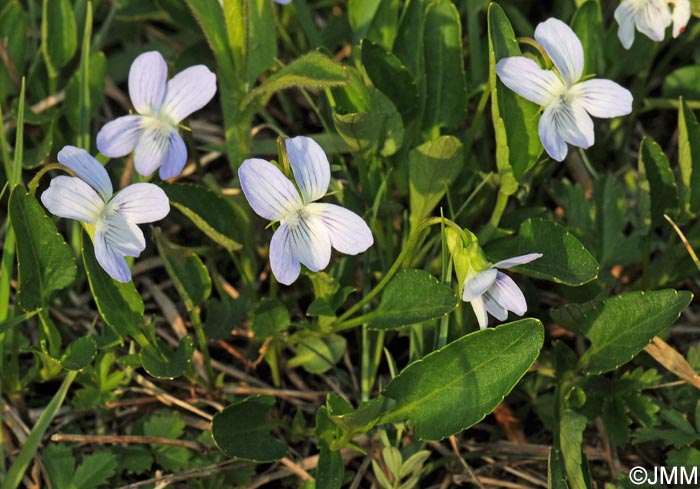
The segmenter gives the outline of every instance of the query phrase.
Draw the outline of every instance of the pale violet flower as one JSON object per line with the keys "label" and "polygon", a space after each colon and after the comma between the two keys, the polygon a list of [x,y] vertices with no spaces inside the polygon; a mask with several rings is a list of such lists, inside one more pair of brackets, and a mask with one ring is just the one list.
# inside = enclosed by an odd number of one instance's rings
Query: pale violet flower
{"label": "pale violet flower", "polygon": [[611,80],[593,79],[581,81],[584,65],[583,47],[579,39],[570,27],[558,19],[551,18],[537,26],[534,37],[550,57],[556,70],[544,70],[532,59],[522,56],[510,57],[499,60],[496,69],[499,78],[506,86],[524,98],[545,108],[539,122],[539,135],[545,150],[554,160],[563,161],[568,152],[567,143],[584,148],[592,146],[594,142],[594,129],[591,117],[608,118],[629,114],[632,109],[632,96],[630,92]]}
{"label": "pale violet flower", "polygon": [[527,311],[527,303],[522,292],[512,279],[497,269],[506,269],[531,262],[543,256],[538,252],[515,257],[495,263],[490,268],[478,272],[471,270],[464,282],[462,298],[465,302],[470,302],[481,329],[487,328],[488,322],[488,313],[501,321],[506,321],[509,310],[520,317]]}
{"label": "pale violet flower", "polygon": [[615,10],[614,17],[618,24],[618,36],[625,49],[630,49],[634,41],[635,29],[657,42],[663,41],[666,28],[673,23],[673,37],[677,38],[685,29],[691,15],[691,5],[689,0],[623,0]]}
{"label": "pale violet flower", "polygon": [[122,157],[134,150],[134,167],[140,175],[147,176],[160,167],[159,175],[163,179],[177,176],[184,168],[187,158],[187,150],[184,142],[178,131],[178,124],[190,114],[206,105],[213,97],[216,92],[216,76],[205,65],[198,65],[187,68],[168,81],[168,67],[160,53],[154,51],[141,54],[133,62],[129,72],[128,83],[130,98],[137,114],[120,117],[106,124],[98,133],[96,144],[101,153],[110,157]]}
{"label": "pale violet flower", "polygon": [[297,186],[292,183],[274,164],[261,159],[246,159],[238,170],[241,187],[250,205],[258,215],[271,221],[279,221],[280,225],[272,236],[269,255],[272,272],[280,283],[290,285],[299,277],[302,264],[312,271],[322,270],[328,265],[332,247],[343,253],[353,255],[363,252],[374,243],[370,229],[360,216],[338,205],[314,202],[326,195],[330,180],[330,165],[322,148],[311,138],[301,136],[285,140],[286,152]]}
{"label": "pale violet flower", "polygon": [[104,167],[85,150],[71,146],[65,146],[58,154],[58,161],[72,170],[78,177],[59,176],[52,179],[49,187],[41,196],[41,201],[51,213],[60,217],[78,220],[92,227],[95,255],[98,262],[109,275],[120,282],[127,282],[131,280],[131,274],[124,256],[138,256],[145,248],[145,238],[137,224],[148,223],[162,219],[168,214],[170,208],[168,199],[163,190],[151,183],[139,183],[133,184],[114,194],[112,184]]}

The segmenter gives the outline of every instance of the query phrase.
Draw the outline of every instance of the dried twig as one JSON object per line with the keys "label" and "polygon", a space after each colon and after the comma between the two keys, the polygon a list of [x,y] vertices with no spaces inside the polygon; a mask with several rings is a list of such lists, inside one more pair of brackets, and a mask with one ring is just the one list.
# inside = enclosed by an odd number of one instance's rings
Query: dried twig
{"label": "dried twig", "polygon": [[200,443],[191,441],[167,438],[160,437],[138,436],[115,436],[84,435],[64,434],[58,433],[51,436],[51,441],[58,442],[67,442],[105,444],[153,444],[173,446],[186,448],[198,452],[205,452],[213,447]]}

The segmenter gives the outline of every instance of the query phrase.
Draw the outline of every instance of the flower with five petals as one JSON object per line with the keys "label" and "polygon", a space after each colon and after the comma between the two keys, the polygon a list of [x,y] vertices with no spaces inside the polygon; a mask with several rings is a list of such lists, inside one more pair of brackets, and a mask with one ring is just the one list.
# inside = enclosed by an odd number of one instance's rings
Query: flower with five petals
{"label": "flower with five petals", "polygon": [[581,81],[584,65],[583,47],[579,39],[570,27],[558,19],[551,18],[537,26],[534,37],[551,59],[557,71],[541,69],[534,60],[523,56],[510,57],[499,60],[496,69],[499,78],[506,86],[524,98],[545,108],[539,122],[539,135],[545,150],[554,160],[563,161],[568,152],[567,143],[584,148],[592,146],[594,142],[594,129],[591,117],[608,118],[629,114],[632,109],[632,96],[630,92],[613,81],[604,79],[592,79]]}
{"label": "flower with five petals", "polygon": [[103,166],[85,150],[71,146],[65,146],[58,154],[58,161],[73,171],[77,177],[59,176],[52,179],[49,188],[42,193],[41,200],[45,207],[54,215],[77,220],[85,224],[89,233],[93,236],[95,256],[98,262],[109,275],[121,283],[131,281],[131,273],[124,256],[138,256],[145,248],[145,238],[137,224],[153,222],[164,218],[169,212],[169,200],[161,188],[149,183],[138,183],[130,185],[115,194],[107,172]]}
{"label": "flower with five petals", "polygon": [[187,159],[187,150],[184,142],[178,131],[178,124],[193,112],[202,108],[211,100],[216,92],[216,76],[205,65],[198,65],[187,68],[167,81],[168,67],[162,56],[156,50],[139,55],[131,65],[128,80],[130,98],[137,114],[120,117],[106,124],[98,133],[96,144],[101,153],[110,157],[122,157],[134,150],[134,167],[140,175],[147,176],[160,167],[159,176],[163,179],[170,178],[178,175],[183,169]]}
{"label": "flower with five petals", "polygon": [[[657,42],[663,41],[666,28],[673,23],[673,37],[677,38],[685,29],[691,15],[691,9],[690,0],[623,0],[613,13],[618,25],[618,36],[625,49],[630,49],[634,41],[635,29]],[[671,12],[671,3],[673,7]]]}
{"label": "flower with five petals", "polygon": [[509,310],[520,317],[527,311],[527,303],[522,292],[512,279],[497,269],[506,269],[528,263],[543,256],[541,253],[532,253],[497,262],[483,271],[470,270],[465,280],[463,288],[462,299],[471,304],[481,329],[485,329],[488,324],[488,313],[503,322],[507,319]]}
{"label": "flower with five petals", "polygon": [[319,271],[326,268],[330,260],[331,247],[345,254],[355,255],[365,251],[374,243],[370,229],[360,216],[338,205],[316,202],[326,194],[330,180],[330,164],[322,148],[311,138],[300,136],[285,140],[285,148],[297,187],[275,166],[267,161],[255,158],[245,160],[238,171],[241,187],[250,205],[258,215],[271,221],[279,221],[280,225],[272,236],[269,255],[272,272],[280,283],[290,285],[298,278],[302,264],[312,271]]}

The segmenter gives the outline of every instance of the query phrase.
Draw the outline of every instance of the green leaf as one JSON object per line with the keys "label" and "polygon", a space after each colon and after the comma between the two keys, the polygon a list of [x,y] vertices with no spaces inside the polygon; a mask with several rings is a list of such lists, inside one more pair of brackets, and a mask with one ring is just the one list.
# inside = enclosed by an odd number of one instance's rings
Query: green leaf
{"label": "green leaf", "polygon": [[112,452],[104,450],[99,450],[85,457],[76,470],[73,479],[73,484],[76,489],[94,489],[101,485],[106,484],[111,477],[116,473],[117,465],[116,457]]}
{"label": "green leaf", "polygon": [[210,295],[212,286],[211,279],[206,267],[198,256],[188,248],[175,245],[169,242],[158,228],[156,234],[157,247],[166,269],[176,289],[183,300],[188,311],[192,311],[203,303]]}
{"label": "green leaf", "polygon": [[225,297],[221,300],[213,299],[207,302],[206,309],[206,319],[204,327],[205,336],[211,340],[225,339],[230,337],[232,329],[243,320],[250,306],[250,299],[244,295],[235,300]]}
{"label": "green leaf", "polygon": [[241,105],[241,111],[254,102],[263,107],[272,95],[277,92],[288,88],[321,89],[344,85],[348,83],[348,76],[344,67],[334,60],[318,52],[309,52],[296,59],[273,75],[268,78],[244,98]]}
{"label": "green leaf", "polygon": [[60,444],[47,444],[42,453],[43,461],[49,480],[54,488],[62,487],[69,488],[70,486],[75,466],[75,459],[72,454],[72,450],[69,446]]}
{"label": "green leaf", "polygon": [[658,225],[664,222],[663,215],[667,213],[674,217],[678,208],[678,192],[673,172],[666,156],[661,148],[652,138],[647,136],[642,141],[639,154],[639,167],[640,175],[648,181],[651,206],[651,217],[653,225]]}
{"label": "green leaf", "polygon": [[382,394],[396,400],[396,404],[381,417],[381,423],[409,420],[413,421],[417,438],[422,439],[438,440],[460,432],[477,423],[496,407],[525,374],[538,356],[544,340],[544,330],[541,323],[534,319],[525,319],[467,335],[411,364],[389,383]]}
{"label": "green leaf", "polygon": [[327,443],[323,442],[319,442],[320,450],[318,462],[316,470],[316,489],[341,489],[345,473],[345,464],[342,455],[340,451],[334,451],[330,449]]}
{"label": "green leaf", "polygon": [[551,489],[569,489],[568,485],[565,478],[563,464],[560,453],[552,447],[550,449],[548,463],[548,487]]}
{"label": "green leaf", "polygon": [[[424,29],[426,10],[429,0],[407,0],[403,10],[396,39],[394,45],[393,51],[403,63],[414,77],[419,87],[423,86],[425,76],[423,68],[424,64]],[[419,94],[424,100],[424,96],[419,89]]]}
{"label": "green leaf", "polygon": [[427,9],[425,18],[423,45],[425,56],[426,104],[424,113],[423,128],[429,131],[441,127],[453,129],[459,126],[465,120],[467,103],[466,79],[464,69],[464,56],[462,52],[462,36],[460,18],[456,6],[449,0],[432,0]]}
{"label": "green leaf", "polygon": [[41,47],[50,76],[55,77],[58,73],[73,57],[77,49],[78,43],[76,22],[70,0],[43,0]]}
{"label": "green leaf", "polygon": [[516,270],[526,275],[568,285],[577,286],[592,281],[597,277],[599,269],[598,263],[579,240],[561,226],[551,221],[530,218],[524,221],[521,226],[517,238],[504,238],[496,241],[490,242],[486,248],[487,255],[494,261],[501,260],[530,253],[543,253],[542,257],[527,264],[519,266]]}
{"label": "green leaf", "polygon": [[140,295],[132,282],[120,283],[111,278],[102,268],[96,260],[92,243],[87,234],[83,232],[82,239],[82,251],[83,261],[93,298],[103,319],[122,339],[131,336],[137,337],[142,335],[140,328],[144,321],[144,314],[145,308]]}
{"label": "green leaf", "polygon": [[362,63],[373,85],[391,100],[403,118],[404,122],[417,112],[419,102],[417,87],[409,71],[395,55],[381,46],[367,39],[363,39],[361,46]]}
{"label": "green leaf", "polygon": [[272,336],[285,331],[291,325],[291,317],[289,312],[285,305],[274,299],[265,298],[259,301],[254,312],[251,325],[251,329],[255,338],[262,339]]}
{"label": "green leaf", "polygon": [[401,116],[397,109],[388,97],[374,87],[368,87],[369,99],[368,103],[369,109],[365,112],[341,113],[333,111],[333,122],[339,134],[351,150],[356,152],[367,151],[378,151],[383,156],[390,156],[397,152],[403,143],[404,135],[404,127]]}
{"label": "green leaf", "polygon": [[346,341],[344,337],[334,334],[323,337],[311,337],[303,341],[299,346],[296,355],[287,362],[287,367],[292,368],[302,366],[307,372],[317,374],[323,373],[329,370],[339,361],[346,349]]}
{"label": "green leaf", "polygon": [[212,436],[216,445],[225,455],[255,462],[271,462],[284,457],[287,451],[287,446],[273,438],[269,433],[272,425],[268,418],[275,402],[274,398],[270,396],[252,396],[228,406],[222,411],[214,416],[212,423]]}
{"label": "green leaf", "polygon": [[571,24],[572,28],[581,41],[583,46],[584,58],[584,75],[589,75],[600,73],[599,65],[605,59],[602,52],[603,40],[602,16],[598,0],[589,0],[582,4],[577,10],[572,20]]}
{"label": "green leaf", "polygon": [[19,325],[28,319],[38,314],[42,310],[38,309],[33,311],[23,314],[15,316],[0,322],[0,335],[4,334],[7,331]]}
{"label": "green leaf", "polygon": [[498,60],[508,57],[522,55],[514,31],[503,9],[497,3],[491,3],[488,10],[489,56],[492,118],[494,125],[496,140],[496,163],[500,173],[508,173],[512,170],[514,177],[519,180],[525,172],[535,164],[543,149],[539,138],[538,123],[539,106],[519,96],[504,86],[497,77],[495,68]]}
{"label": "green leaf", "polygon": [[[89,118],[92,119],[98,114],[102,106],[107,70],[107,61],[103,52],[95,52],[90,55],[89,66],[89,74],[90,106]],[[64,106],[66,118],[72,130],[76,132],[80,130],[81,119],[80,94],[80,74],[78,70],[67,84]]]}
{"label": "green leaf", "polygon": [[389,329],[401,327],[440,318],[449,313],[457,307],[458,301],[453,289],[441,283],[430,274],[422,270],[405,270],[398,273],[389,283],[383,293],[379,307],[373,312],[370,327],[374,329]]}
{"label": "green leaf", "polygon": [[397,0],[349,0],[348,5],[348,20],[356,42],[363,38],[367,38],[381,45],[386,49],[391,49],[397,34],[399,1]]}
{"label": "green leaf", "polygon": [[25,73],[26,59],[26,50],[28,26],[28,15],[18,1],[13,0],[6,3],[4,7],[0,12],[0,37],[3,41],[10,64],[12,68],[8,68],[8,64],[4,62],[0,63],[0,100],[4,101],[7,96],[14,95],[18,92],[18,77]]}
{"label": "green leaf", "polygon": [[580,360],[579,365],[587,374],[601,374],[615,369],[631,360],[657,335],[676,321],[680,314],[689,304],[693,296],[690,292],[669,290],[647,292],[632,292],[599,302],[583,304],[570,304],[558,309],[551,311],[552,317],[561,325],[586,336],[592,343]]}
{"label": "green leaf", "polygon": [[176,350],[173,351],[162,345],[155,346],[149,345],[143,347],[139,355],[144,369],[153,377],[163,379],[172,379],[183,375],[190,366],[194,347],[192,341],[188,336],[184,336],[181,340]]}
{"label": "green leaf", "polygon": [[63,289],[74,281],[77,271],[74,254],[58,231],[54,223],[45,213],[38,201],[28,193],[23,186],[18,185],[13,188],[9,201],[9,214],[18,244],[17,249],[18,273],[19,278],[18,291],[18,299],[20,307],[27,312],[41,307],[46,304],[52,292]]}
{"label": "green leaf", "polygon": [[415,229],[418,224],[431,213],[446,193],[448,187],[455,179],[464,165],[463,145],[455,136],[441,136],[437,139],[425,143],[411,150],[409,154],[409,169],[410,203],[411,212],[410,217],[411,229]]}
{"label": "green leaf", "polygon": [[91,337],[87,336],[79,338],[71,343],[67,348],[60,360],[62,367],[67,370],[81,370],[88,366],[97,354],[97,342]]}
{"label": "green leaf", "polygon": [[[176,413],[150,416],[144,424],[143,429],[145,436],[178,439],[183,435],[186,424]],[[177,471],[184,469],[188,464],[190,453],[186,448],[156,444],[152,444],[151,447],[155,455],[156,462],[168,470]]]}
{"label": "green leaf", "polygon": [[681,97],[679,110],[678,127],[679,132],[678,141],[680,179],[678,183],[680,203],[682,210],[686,215],[693,215],[700,211],[700,126],[693,112]]}
{"label": "green leaf", "polygon": [[698,101],[700,98],[700,66],[691,65],[678,68],[672,72],[665,78],[662,89],[662,94],[664,98],[671,99],[677,99],[682,96],[685,99]]}
{"label": "green leaf", "polygon": [[192,184],[160,182],[159,186],[163,189],[170,200],[171,205],[188,217],[194,224],[210,238],[229,251],[241,249],[241,244],[236,240],[240,234],[239,228],[249,226],[246,215],[222,196],[204,187]]}
{"label": "green leaf", "polygon": [[559,422],[559,437],[558,444],[561,449],[563,462],[570,489],[586,489],[587,486],[584,479],[583,470],[583,456],[582,452],[583,440],[583,432],[587,424],[587,418],[570,409],[565,409],[561,414]]}

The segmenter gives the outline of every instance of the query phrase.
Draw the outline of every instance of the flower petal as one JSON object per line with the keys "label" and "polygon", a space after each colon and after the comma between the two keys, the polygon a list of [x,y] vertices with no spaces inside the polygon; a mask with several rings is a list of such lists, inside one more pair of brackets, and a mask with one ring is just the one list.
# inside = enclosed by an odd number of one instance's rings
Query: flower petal
{"label": "flower petal", "polygon": [[300,195],[290,180],[286,178],[278,168],[271,163],[261,159],[254,158],[245,160],[238,171],[239,178],[241,187],[250,205],[259,216],[272,221],[280,220],[286,216],[292,214],[302,207],[302,203]]}
{"label": "flower petal", "polygon": [[672,14],[673,28],[673,37],[677,38],[680,34],[684,32],[691,16],[691,6],[689,0],[675,0]]}
{"label": "flower petal", "polygon": [[134,166],[137,172],[143,176],[149,176],[167,160],[170,149],[170,135],[172,131],[163,130],[163,127],[155,123],[149,121],[143,125],[143,130],[134,151]]}
{"label": "flower petal", "polygon": [[103,126],[97,134],[96,143],[98,150],[103,154],[112,158],[121,157],[126,155],[133,151],[139,139],[141,132],[141,125],[143,117],[139,115],[128,115],[116,119]]}
{"label": "flower petal", "polygon": [[337,205],[322,203],[312,203],[305,206],[305,211],[310,214],[318,216],[326,227],[331,243],[332,247],[343,253],[351,255],[355,255],[365,251],[373,244],[373,237],[371,231],[366,223],[360,216],[349,210]]}
{"label": "flower petal", "polygon": [[515,266],[522,265],[533,261],[542,257],[544,255],[541,253],[531,253],[522,255],[506,259],[498,262],[493,265],[494,268],[507,269],[511,268]]}
{"label": "flower petal", "polygon": [[289,228],[288,224],[282,224],[275,232],[272,237],[270,244],[270,262],[272,271],[277,281],[285,285],[290,285],[298,278],[301,269],[300,262],[293,256],[290,237]]}
{"label": "flower petal", "polygon": [[95,222],[103,211],[105,203],[95,190],[78,177],[58,176],[51,180],[49,188],[42,193],[41,200],[45,207],[53,214],[60,217],[73,219],[91,224]]}
{"label": "flower petal", "polygon": [[488,325],[488,317],[483,298],[479,296],[470,301],[473,310],[479,324],[480,329],[485,329]]}
{"label": "flower petal", "polygon": [[86,151],[86,150],[72,146],[65,146],[58,152],[57,157],[59,162],[74,171],[77,176],[96,190],[105,201],[109,200],[113,192],[113,188],[108,174],[104,166]]}
{"label": "flower petal", "polygon": [[124,256],[115,251],[108,243],[105,236],[104,229],[101,227],[95,230],[94,241],[94,245],[95,257],[102,268],[114,279],[120,282],[129,282],[131,279],[131,272],[125,260]]}
{"label": "flower petal", "polygon": [[577,99],[589,114],[595,117],[604,118],[608,118],[622,116],[631,113],[633,99],[632,95],[629,91],[613,81],[604,79],[592,79],[577,84],[571,89],[571,93],[576,95]]}
{"label": "flower petal", "polygon": [[321,219],[316,216],[310,215],[305,215],[300,211],[297,222],[289,223],[289,237],[293,256],[310,270],[315,272],[326,268],[330,260],[331,250],[331,243],[329,235]]}
{"label": "flower petal", "polygon": [[194,112],[202,108],[212,99],[216,92],[216,75],[203,65],[197,65],[188,68],[174,76],[167,84],[167,92],[161,109],[162,113],[167,114],[174,123],[178,123]]}
{"label": "flower petal", "polygon": [[128,80],[130,98],[134,107],[139,114],[154,114],[161,108],[166,91],[166,83],[168,72],[167,64],[160,53],[156,51],[152,51],[141,54],[135,59],[130,68]]}
{"label": "flower petal", "polygon": [[564,91],[564,86],[560,78],[552,70],[543,70],[534,60],[521,56],[500,59],[496,66],[497,73],[502,83],[522,97],[539,105],[546,106],[550,104],[554,98]]}
{"label": "flower petal", "polygon": [[177,176],[181,173],[187,161],[187,149],[181,136],[176,131],[170,132],[168,153],[164,162],[161,166],[159,172],[159,176],[163,180]]}
{"label": "flower petal", "polygon": [[124,217],[134,223],[149,223],[162,219],[168,214],[170,209],[168,197],[162,189],[154,184],[146,183],[136,183],[126,187],[115,195],[108,205],[109,210]]}
{"label": "flower petal", "polygon": [[498,272],[495,268],[489,268],[489,269],[473,274],[467,276],[464,284],[462,297],[463,301],[469,302],[483,295],[491,286],[495,280]]}
{"label": "flower petal", "polygon": [[486,311],[500,321],[506,321],[508,316],[508,311],[504,307],[491,297],[488,292],[483,296],[484,304]]}
{"label": "flower petal", "polygon": [[537,42],[542,45],[545,50],[552,60],[557,69],[564,80],[568,85],[572,85],[580,79],[583,72],[584,62],[583,48],[580,40],[569,26],[563,22],[555,18],[551,18],[546,21],[539,24],[536,29],[534,36]]}
{"label": "flower petal", "polygon": [[618,37],[625,49],[630,49],[634,41],[635,33],[635,23],[636,7],[634,2],[628,0],[621,2],[614,12],[614,17],[618,24]]}
{"label": "flower petal", "polygon": [[325,195],[330,181],[330,164],[324,151],[313,139],[303,136],[287,139],[285,145],[289,162],[292,168],[296,183],[300,190],[305,202],[311,202],[319,199]]}
{"label": "flower petal", "polygon": [[497,277],[493,285],[489,290],[487,294],[502,307],[509,311],[513,312],[521,317],[527,310],[527,304],[524,295],[520,289],[511,278],[502,272],[498,272]]}
{"label": "flower petal", "polygon": [[545,109],[539,121],[538,130],[541,141],[546,151],[552,159],[560,162],[564,160],[568,152],[568,148],[566,143],[560,134],[555,117],[555,108],[550,106]]}
{"label": "flower petal", "polygon": [[648,1],[643,4],[642,9],[637,11],[635,18],[635,22],[638,30],[656,42],[662,42],[665,36],[665,30],[672,22],[672,16],[667,3],[668,2]]}
{"label": "flower petal", "polygon": [[585,110],[582,103],[577,100],[573,100],[568,103],[561,103],[554,114],[558,132],[561,138],[568,143],[581,148],[588,148],[594,144],[594,132],[593,121]]}
{"label": "flower petal", "polygon": [[107,214],[103,219],[99,220],[95,228],[95,232],[101,232],[107,244],[113,251],[123,256],[139,256],[144,249],[146,245],[143,233],[137,225],[129,220],[126,216],[118,213]]}

